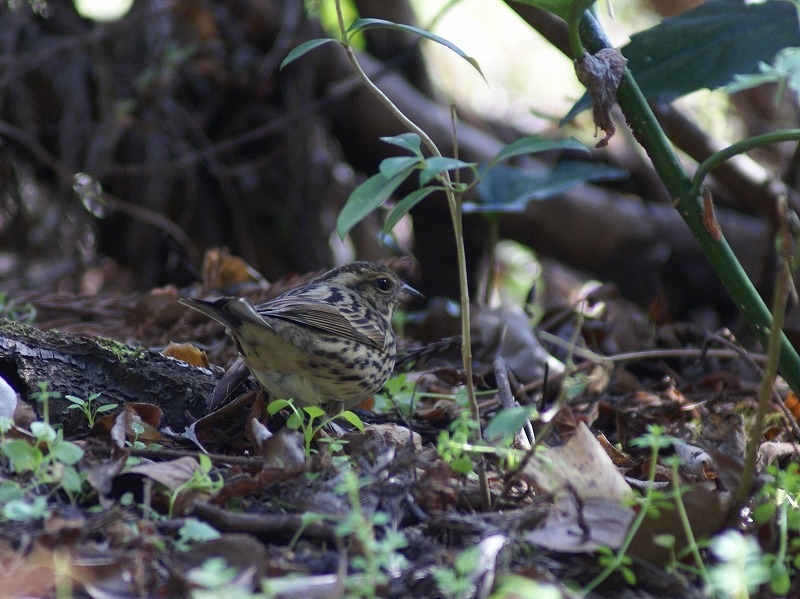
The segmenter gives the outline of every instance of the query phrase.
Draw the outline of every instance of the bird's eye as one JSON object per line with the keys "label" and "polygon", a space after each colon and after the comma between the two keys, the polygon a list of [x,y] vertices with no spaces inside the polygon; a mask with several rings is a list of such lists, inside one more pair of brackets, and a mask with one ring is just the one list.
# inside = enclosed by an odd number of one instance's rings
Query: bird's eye
{"label": "bird's eye", "polygon": [[392,288],[392,284],[390,280],[386,277],[382,277],[375,280],[375,284],[378,289],[383,292],[389,292]]}

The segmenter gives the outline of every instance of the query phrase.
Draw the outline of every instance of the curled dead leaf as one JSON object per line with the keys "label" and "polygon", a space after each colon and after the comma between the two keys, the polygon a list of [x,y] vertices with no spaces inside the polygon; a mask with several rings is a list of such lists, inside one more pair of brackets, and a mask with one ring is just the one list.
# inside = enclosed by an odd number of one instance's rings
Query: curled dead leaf
{"label": "curled dead leaf", "polygon": [[628,60],[616,48],[603,48],[593,55],[587,53],[575,61],[575,69],[577,78],[586,88],[591,97],[594,122],[596,127],[602,129],[606,136],[595,145],[599,148],[607,146],[609,139],[614,135],[616,128],[611,116],[611,109]]}

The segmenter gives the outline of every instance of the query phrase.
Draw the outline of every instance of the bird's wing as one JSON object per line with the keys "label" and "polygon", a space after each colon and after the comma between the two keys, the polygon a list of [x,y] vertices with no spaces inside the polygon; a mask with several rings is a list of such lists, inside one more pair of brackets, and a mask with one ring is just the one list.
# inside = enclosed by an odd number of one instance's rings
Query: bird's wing
{"label": "bird's wing", "polygon": [[378,324],[372,323],[365,317],[358,315],[348,318],[333,305],[316,299],[288,296],[270,301],[257,307],[258,314],[266,319],[273,318],[282,319],[318,329],[326,333],[349,339],[383,349],[387,332]]}

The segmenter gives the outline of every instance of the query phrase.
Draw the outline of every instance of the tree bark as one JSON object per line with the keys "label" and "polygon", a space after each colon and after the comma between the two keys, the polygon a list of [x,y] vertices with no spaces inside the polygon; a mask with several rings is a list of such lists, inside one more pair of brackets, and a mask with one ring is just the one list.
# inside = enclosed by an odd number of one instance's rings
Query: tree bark
{"label": "tree bark", "polygon": [[0,375],[41,414],[42,408],[31,399],[31,394],[38,390],[37,382],[48,382],[48,390],[58,394],[49,401],[50,422],[63,425],[67,437],[85,429],[85,420],[79,410],[68,410],[70,402],[62,396],[68,394],[84,398],[99,390],[103,393],[95,402],[96,406],[129,402],[151,403],[163,411],[162,425],[181,430],[205,414],[205,401],[212,394],[218,378],[212,371],[195,367],[152,351],[131,347],[110,339],[86,337],[53,331],[48,332],[2,319],[0,323]]}

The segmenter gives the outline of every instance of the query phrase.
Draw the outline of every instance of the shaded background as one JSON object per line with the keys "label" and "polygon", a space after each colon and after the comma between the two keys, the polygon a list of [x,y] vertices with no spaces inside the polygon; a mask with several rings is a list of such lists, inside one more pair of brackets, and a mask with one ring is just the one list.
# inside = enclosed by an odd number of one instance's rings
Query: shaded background
{"label": "shaded background", "polygon": [[[342,50],[332,43],[279,70],[288,51],[305,40],[327,35],[321,23],[331,18],[314,3],[275,0],[177,1],[171,3],[139,1],[119,20],[102,24],[80,17],[70,1],[48,1],[45,18],[26,4],[0,7],[0,287],[12,294],[21,291],[123,292],[168,283],[186,284],[197,277],[204,248],[225,245],[271,279],[293,272],[311,271],[353,258],[377,258],[410,251],[421,264],[421,286],[428,296],[456,295],[455,259],[446,206],[441,197],[422,203],[399,229],[399,250],[378,243],[381,213],[366,219],[342,244],[334,234],[336,216],[354,187],[371,174],[392,150],[377,139],[403,130],[357,82]],[[367,33],[361,58],[366,69],[398,105],[429,132],[445,153],[453,153],[448,103],[459,106],[459,157],[484,163],[503,145],[526,133],[579,137],[591,146],[593,129],[586,113],[559,132],[556,122],[580,93],[569,62],[543,41],[565,48],[563,21],[510,1],[487,15],[480,30],[480,10],[470,3],[435,20],[434,30],[487,62],[488,87],[464,61],[440,47],[422,48],[414,36],[379,30]],[[501,221],[501,235],[592,275],[616,283],[625,294],[668,320],[710,310],[719,322],[730,320],[735,313],[641,151],[622,127],[607,149],[588,156],[544,155],[520,163],[540,169],[569,158],[625,168],[630,176],[610,183],[578,186]],[[795,201],[796,164],[791,146],[773,146],[720,169],[711,182],[725,234],[758,286],[768,286],[771,261],[769,214],[779,193]],[[688,165],[738,137],[797,123],[795,102],[775,103],[767,86],[729,97],[720,92],[692,98],[678,106],[656,107],[668,133],[683,151]],[[621,20],[610,24],[619,44],[628,32],[697,3],[615,2]],[[426,26],[438,15],[429,3],[418,15],[410,3],[361,1],[348,6],[361,15]],[[473,285],[478,281],[488,228],[481,217],[467,216],[465,231]]]}

